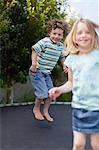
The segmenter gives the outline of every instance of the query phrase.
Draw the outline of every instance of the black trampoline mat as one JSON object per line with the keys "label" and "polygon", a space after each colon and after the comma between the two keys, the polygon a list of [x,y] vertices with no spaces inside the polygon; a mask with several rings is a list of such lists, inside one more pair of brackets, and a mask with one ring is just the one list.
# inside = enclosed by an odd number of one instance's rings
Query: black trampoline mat
{"label": "black trampoline mat", "polygon": [[[54,122],[52,123],[47,122],[49,121],[39,121],[35,120],[35,119],[32,112],[33,105],[28,105],[10,106],[0,107],[0,133],[0,150],[72,150],[72,129],[71,124],[72,126],[71,119],[71,107],[68,103],[68,105],[62,104],[51,104],[50,111],[51,114],[54,118]],[[86,149],[87,150],[89,150],[89,145],[87,142]]]}

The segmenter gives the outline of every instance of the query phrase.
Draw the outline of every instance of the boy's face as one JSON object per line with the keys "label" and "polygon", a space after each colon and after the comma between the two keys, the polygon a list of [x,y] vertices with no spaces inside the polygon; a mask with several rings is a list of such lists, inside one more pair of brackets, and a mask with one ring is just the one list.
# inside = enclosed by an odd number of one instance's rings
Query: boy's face
{"label": "boy's face", "polygon": [[60,42],[62,39],[63,37],[63,33],[64,34],[62,29],[58,28],[54,29],[53,28],[49,34],[51,40],[55,43]]}

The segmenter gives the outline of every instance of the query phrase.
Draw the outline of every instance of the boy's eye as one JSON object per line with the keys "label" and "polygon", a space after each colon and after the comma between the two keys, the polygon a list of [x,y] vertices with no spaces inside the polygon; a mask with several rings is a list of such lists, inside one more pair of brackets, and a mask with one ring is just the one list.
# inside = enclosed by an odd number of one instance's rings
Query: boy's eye
{"label": "boy's eye", "polygon": [[56,35],[61,36],[61,34],[53,33],[53,35],[54,35],[58,34]]}

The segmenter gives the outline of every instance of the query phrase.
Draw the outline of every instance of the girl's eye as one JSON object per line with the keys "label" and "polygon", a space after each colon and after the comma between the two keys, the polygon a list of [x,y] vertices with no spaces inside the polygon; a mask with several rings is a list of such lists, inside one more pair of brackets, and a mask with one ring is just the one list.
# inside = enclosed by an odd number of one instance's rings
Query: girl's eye
{"label": "girl's eye", "polygon": [[90,34],[89,30],[88,32],[87,30],[86,34]]}
{"label": "girl's eye", "polygon": [[89,31],[85,31],[85,32],[80,31],[76,33],[79,35],[85,33],[86,34],[90,34],[90,32]]}
{"label": "girl's eye", "polygon": [[81,30],[80,32],[77,32],[78,35],[82,34]]}

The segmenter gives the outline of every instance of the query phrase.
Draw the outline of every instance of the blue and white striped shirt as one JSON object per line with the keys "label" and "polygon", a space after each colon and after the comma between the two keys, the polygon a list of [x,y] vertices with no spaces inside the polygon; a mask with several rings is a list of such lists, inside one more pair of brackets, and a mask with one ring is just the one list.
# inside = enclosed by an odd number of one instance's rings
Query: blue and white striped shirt
{"label": "blue and white striped shirt", "polygon": [[57,60],[58,62],[59,58],[63,58],[64,56],[65,55],[61,53],[64,51],[64,47],[62,43],[61,42],[57,43],[58,44],[52,42],[49,37],[46,37],[42,39],[36,43],[36,44],[32,46],[32,49],[36,51],[37,55],[37,69],[41,71],[42,72],[47,73],[51,73],[52,69],[54,68],[57,63]]}

